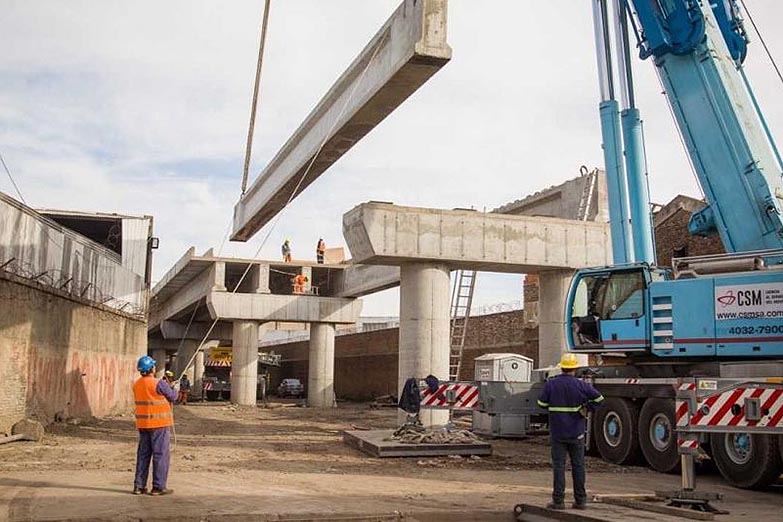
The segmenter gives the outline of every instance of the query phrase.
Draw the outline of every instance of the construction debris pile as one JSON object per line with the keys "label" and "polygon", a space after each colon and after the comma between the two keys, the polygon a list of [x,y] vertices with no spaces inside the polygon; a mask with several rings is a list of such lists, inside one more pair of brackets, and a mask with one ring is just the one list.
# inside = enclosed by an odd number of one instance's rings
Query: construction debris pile
{"label": "construction debris pile", "polygon": [[405,444],[473,444],[480,441],[478,437],[470,431],[463,429],[456,429],[452,427],[445,427],[434,430],[427,430],[420,425],[410,424],[405,424],[396,430],[388,440],[395,440]]}

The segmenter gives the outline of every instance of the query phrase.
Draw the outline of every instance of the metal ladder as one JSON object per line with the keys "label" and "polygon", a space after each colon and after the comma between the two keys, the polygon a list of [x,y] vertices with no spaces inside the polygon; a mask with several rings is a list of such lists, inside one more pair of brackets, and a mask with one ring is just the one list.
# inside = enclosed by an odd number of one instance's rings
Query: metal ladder
{"label": "metal ladder", "polygon": [[588,178],[585,183],[578,208],[577,219],[581,221],[587,221],[589,217],[590,209],[598,179],[598,171],[596,169],[588,173],[587,166],[583,166],[579,169],[582,176],[587,176]]}
{"label": "metal ladder", "polygon": [[452,293],[451,306],[450,356],[449,363],[449,381],[458,381],[462,363],[462,358],[470,312],[476,280],[477,271],[460,269],[456,271]]}

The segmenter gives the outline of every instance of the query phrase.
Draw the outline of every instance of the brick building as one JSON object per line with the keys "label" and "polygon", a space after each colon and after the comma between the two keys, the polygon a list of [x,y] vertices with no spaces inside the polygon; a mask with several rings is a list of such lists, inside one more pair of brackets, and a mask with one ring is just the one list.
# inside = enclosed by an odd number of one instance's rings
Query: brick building
{"label": "brick building", "polygon": [[704,206],[704,201],[682,195],[678,195],[667,204],[654,213],[653,220],[655,232],[656,251],[658,266],[671,267],[671,261],[673,257],[695,256],[720,253],[725,252],[719,236],[715,234],[705,237],[691,235],[688,230],[688,222],[692,214]]}

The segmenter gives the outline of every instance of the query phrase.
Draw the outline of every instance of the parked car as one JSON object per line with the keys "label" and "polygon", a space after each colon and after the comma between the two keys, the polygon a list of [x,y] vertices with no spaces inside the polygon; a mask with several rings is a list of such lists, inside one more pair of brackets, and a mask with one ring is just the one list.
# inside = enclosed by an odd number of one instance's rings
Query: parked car
{"label": "parked car", "polygon": [[288,378],[282,380],[277,389],[277,395],[282,398],[287,397],[298,397],[300,398],[304,396],[304,387],[299,379],[292,378]]}

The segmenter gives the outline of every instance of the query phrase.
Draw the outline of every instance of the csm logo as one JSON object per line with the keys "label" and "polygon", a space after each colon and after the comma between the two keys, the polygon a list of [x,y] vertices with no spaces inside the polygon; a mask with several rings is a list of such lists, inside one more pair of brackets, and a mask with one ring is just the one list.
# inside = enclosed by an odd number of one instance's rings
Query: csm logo
{"label": "csm logo", "polygon": [[731,306],[737,299],[732,290],[730,290],[715,299],[724,307]]}
{"label": "csm logo", "polygon": [[738,290],[735,295],[734,290],[729,290],[715,299],[724,307],[732,306],[736,303],[737,306],[747,307],[750,306],[762,306],[762,289],[754,289],[752,290]]}

